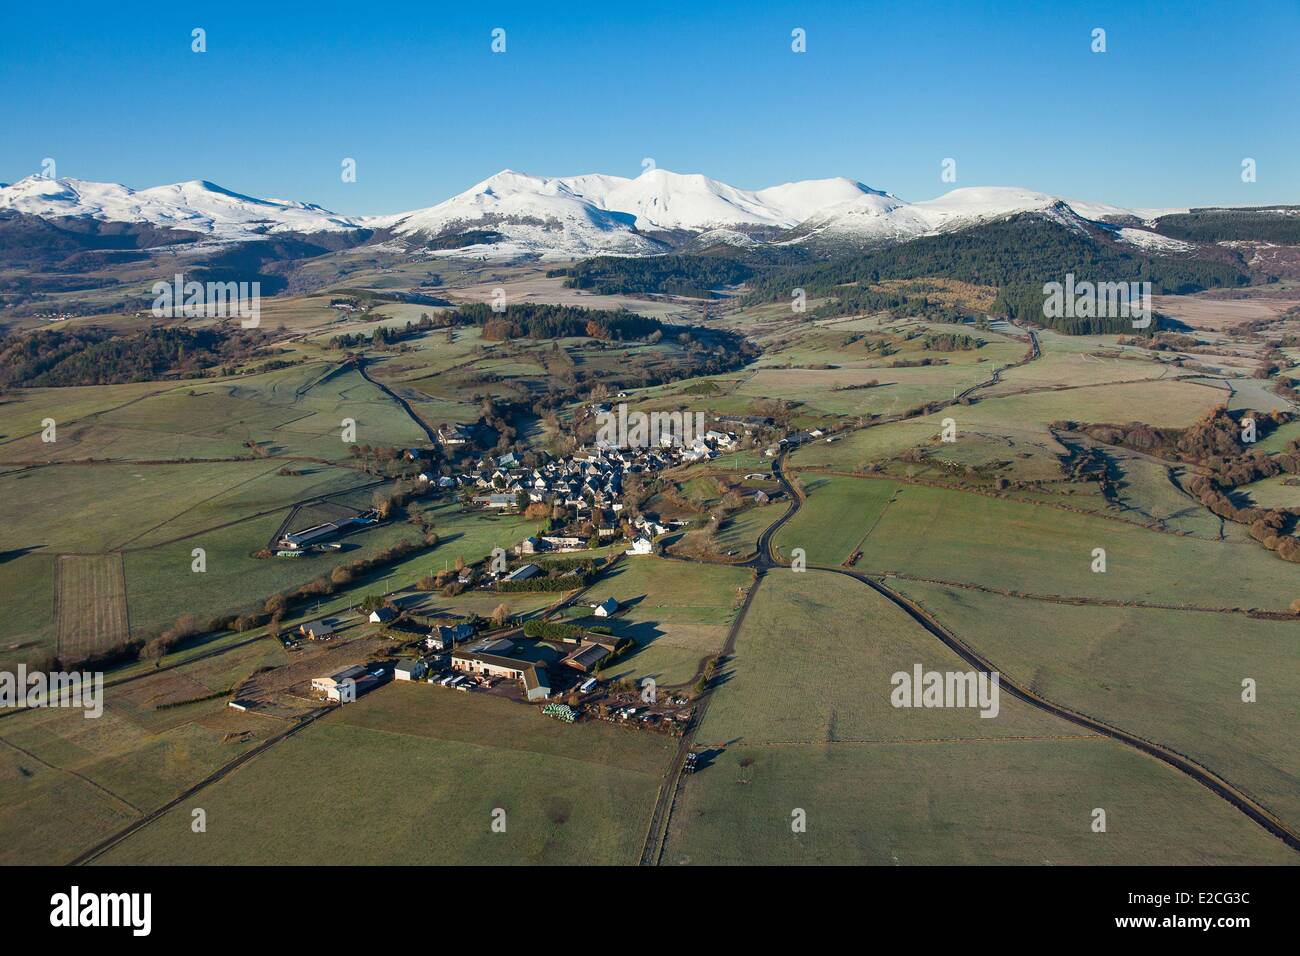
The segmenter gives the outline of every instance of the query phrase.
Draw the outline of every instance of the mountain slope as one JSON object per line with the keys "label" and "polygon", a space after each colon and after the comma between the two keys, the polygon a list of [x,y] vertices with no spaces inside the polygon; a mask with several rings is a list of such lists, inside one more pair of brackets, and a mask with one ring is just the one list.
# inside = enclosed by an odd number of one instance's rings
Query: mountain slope
{"label": "mountain slope", "polygon": [[[0,215],[20,214],[57,224],[116,224],[180,233],[209,242],[249,241],[287,234],[333,234],[351,243],[372,241],[369,230],[383,231],[377,240],[399,239],[396,249],[424,255],[561,260],[605,255],[638,256],[730,246],[743,250],[767,245],[775,254],[832,255],[959,231],[1021,215],[1034,216],[1076,230],[1103,228],[1115,241],[1162,254],[1185,254],[1212,240],[1265,229],[1268,238],[1290,237],[1295,223],[1279,215],[1215,219],[1233,224],[1211,229],[1178,210],[1130,209],[1096,202],[1072,201],[1018,187],[965,187],[929,200],[910,202],[843,177],[785,183],[757,190],[741,189],[705,176],[651,168],[634,179],[597,173],[545,178],[506,169],[433,206],[388,216],[348,218],[311,204],[242,195],[203,180],[137,190],[118,184],[32,177],[0,189]],[[148,244],[173,241],[149,236]]]}
{"label": "mountain slope", "polygon": [[390,229],[399,236],[449,241],[460,234],[476,240],[455,248],[457,254],[499,256],[533,254],[549,259],[602,254],[650,254],[663,250],[659,244],[637,233],[631,217],[606,210],[577,191],[585,188],[601,194],[618,188],[624,181],[599,175],[574,177],[570,179],[546,178],[505,170],[432,207],[392,216],[363,220],[372,227]]}
{"label": "mountain slope", "polygon": [[32,176],[0,190],[0,209],[48,219],[76,219],[139,224],[198,233],[219,240],[241,240],[279,233],[351,232],[359,228],[355,222],[312,204],[272,199],[259,199],[236,193],[206,181],[194,181],[150,188],[138,191],[117,183],[97,183],[68,178],[50,179]]}

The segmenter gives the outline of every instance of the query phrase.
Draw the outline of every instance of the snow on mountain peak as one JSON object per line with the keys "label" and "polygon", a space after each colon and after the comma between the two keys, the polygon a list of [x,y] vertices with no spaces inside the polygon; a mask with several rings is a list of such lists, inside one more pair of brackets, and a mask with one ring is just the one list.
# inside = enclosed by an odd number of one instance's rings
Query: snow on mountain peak
{"label": "snow on mountain peak", "polygon": [[606,210],[580,193],[585,187],[600,192],[615,188],[623,182],[615,177],[582,176],[569,179],[540,177],[505,169],[453,197],[428,208],[367,221],[373,226],[392,229],[400,235],[434,237],[473,230],[496,234],[494,243],[465,246],[448,252],[455,255],[505,255],[534,254],[549,258],[603,254],[649,254],[660,250],[659,245],[635,232],[631,218]]}
{"label": "snow on mountain peak", "polygon": [[[942,233],[1021,214],[1037,214],[1077,229],[1087,220],[1106,223],[1110,229],[1150,222],[1167,210],[1130,210],[1098,203],[1068,202],[1044,193],[1016,187],[962,187],[930,200],[912,203],[845,177],[790,182],[757,190],[741,189],[697,173],[685,174],[654,167],[633,178],[594,173],[565,177],[543,177],[506,168],[435,205],[401,214],[351,219],[306,202],[250,197],[201,179],[138,190],[119,184],[32,176],[0,189],[0,208],[47,218],[80,218],[148,224],[197,232],[216,241],[248,240],[278,233],[385,229],[428,246],[429,254],[499,258],[526,255],[555,259],[600,255],[645,255],[659,253],[679,244],[684,232],[707,244],[751,245],[754,237],[786,244],[850,242],[866,246]],[[1114,234],[1123,241],[1155,245],[1145,230]]]}
{"label": "snow on mountain peak", "polygon": [[138,190],[116,183],[98,183],[68,178],[50,179],[33,175],[0,190],[0,208],[44,218],[74,218],[133,223],[188,230],[222,240],[255,238],[269,233],[339,231],[357,229],[355,222],[317,206],[298,202],[254,198],[234,192],[202,179]]}

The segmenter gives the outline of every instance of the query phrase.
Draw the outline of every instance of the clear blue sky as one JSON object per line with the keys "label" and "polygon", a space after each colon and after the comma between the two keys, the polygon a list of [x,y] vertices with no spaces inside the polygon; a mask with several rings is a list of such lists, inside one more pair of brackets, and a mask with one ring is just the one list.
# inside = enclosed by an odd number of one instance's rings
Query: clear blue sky
{"label": "clear blue sky", "polygon": [[[206,178],[240,192],[313,201],[347,214],[394,212],[435,203],[506,167],[548,176],[600,171],[635,177],[645,156],[676,172],[702,172],[745,188],[841,174],[916,201],[941,193],[940,160],[957,159],[957,185],[1020,185],[1059,195],[1140,206],[1300,202],[1300,5],[1295,0],[1224,3],[763,3],[518,4],[320,2],[281,11],[275,3],[160,4],[101,2],[7,3],[0,42],[0,179],[12,183],[54,157],[59,175],[139,186]],[[1258,182],[1241,183],[1242,157],[1258,160]],[[208,52],[192,54],[190,30],[206,28]],[[1107,53],[1090,52],[1092,28],[1107,30]],[[506,29],[507,53],[490,52],[490,31]],[[357,182],[339,180],[343,157],[358,161]],[[792,53],[790,32],[807,30],[807,53]]]}

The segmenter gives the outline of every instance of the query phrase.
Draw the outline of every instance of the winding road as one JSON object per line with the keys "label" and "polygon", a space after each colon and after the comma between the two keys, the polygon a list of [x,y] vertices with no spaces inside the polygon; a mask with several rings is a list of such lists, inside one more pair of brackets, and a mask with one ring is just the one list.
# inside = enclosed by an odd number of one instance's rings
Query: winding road
{"label": "winding road", "polygon": [[[965,643],[922,607],[861,570],[809,564],[809,569],[844,575],[868,587],[900,609],[925,630],[979,672],[999,672],[1001,688],[1028,705],[1160,760],[1211,791],[1291,848],[1300,853],[1300,833],[1236,785],[1182,753],[1045,698],[1002,672],[979,652]],[[715,690],[711,685],[702,694],[694,716],[683,736],[656,801],[640,861],[642,865],[657,865],[661,859],[685,763]],[[780,556],[773,542],[774,535],[795,515],[803,503],[803,495],[784,474],[784,453],[773,462],[772,474],[790,497],[790,508],[759,535],[757,555],[743,566],[753,567],[757,575],[729,632],[722,653],[723,659],[732,655],[736,636],[742,627],[755,593],[769,571],[790,566]]]}
{"label": "winding road", "polygon": [[[1300,853],[1300,833],[1242,789],[1185,754],[1045,698],[1000,671],[1000,686],[1023,703],[1158,759],[1213,792],[1292,849]],[[678,748],[656,800],[639,863],[656,866],[661,860],[686,761],[716,689],[711,685],[702,693],[693,718],[680,740]],[[785,476],[784,467],[787,451],[773,461],[772,474],[790,498],[790,508],[758,536],[756,557],[737,565],[754,569],[756,577],[727,635],[720,659],[730,658],[754,596],[769,570],[788,567],[773,543],[774,535],[797,513],[803,502],[802,492]],[[986,658],[959,638],[922,607],[869,574],[849,568],[809,565],[810,569],[845,575],[872,589],[895,606],[975,669],[988,673],[999,670]],[[1029,353],[1020,361],[996,370],[990,378],[959,393],[950,400],[929,408],[929,412],[968,399],[975,391],[999,383],[1004,370],[1032,362],[1042,355],[1036,334],[1029,332]],[[894,418],[862,423],[855,431],[887,423]]]}

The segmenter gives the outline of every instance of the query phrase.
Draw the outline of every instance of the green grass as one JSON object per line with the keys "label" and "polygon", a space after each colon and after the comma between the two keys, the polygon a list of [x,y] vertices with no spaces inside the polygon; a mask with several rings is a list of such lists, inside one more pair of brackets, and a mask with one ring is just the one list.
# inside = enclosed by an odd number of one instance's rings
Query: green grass
{"label": "green grass", "polygon": [[[286,655],[277,642],[264,641],[212,658],[105,689],[104,713],[90,720],[79,710],[37,708],[0,719],[0,863],[61,864],[228,762],[277,728],[273,721],[228,710],[224,698],[157,711],[157,702],[188,699],[227,689],[252,674],[259,667],[283,663]],[[225,734],[247,731],[253,736],[247,741],[222,740]]]}
{"label": "green grass", "polygon": [[[1054,701],[1092,715],[1192,757],[1254,795],[1294,826],[1300,826],[1300,741],[1294,731],[1300,723],[1300,671],[1281,662],[1293,659],[1300,623],[1253,620],[1242,616],[1128,608],[1074,607],[901,581],[894,583],[1007,673]],[[1258,700],[1252,704],[1241,701],[1243,678],[1258,681]]]}
{"label": "green grass", "polygon": [[[841,575],[772,571],[760,587],[697,739],[707,755],[700,770],[684,779],[663,859],[669,863],[732,864],[1010,864],[1288,863],[1295,855],[1209,791],[1153,760],[1002,695],[1000,715],[989,720],[968,709],[895,709],[889,704],[890,673],[920,663],[928,669],[966,670],[960,659],[864,585]],[[1107,809],[1108,833],[1091,833],[1092,809]],[[806,812],[807,832],[794,834],[790,824],[796,807]]]}
{"label": "green grass", "polygon": [[[190,833],[190,803],[176,809],[106,854],[102,863],[227,864],[632,864],[639,854],[660,779],[673,750],[671,739],[597,722],[569,726],[540,716],[538,709],[484,696],[456,694],[422,684],[386,686],[281,744],[203,792],[192,803],[208,811],[208,833]],[[506,812],[506,832],[492,832],[492,813],[498,807]]]}
{"label": "green grass", "polygon": [[[960,741],[915,745],[879,743],[761,747],[741,743],[724,751],[713,765],[689,778],[674,812],[664,864],[739,865],[1206,865],[1295,864],[1296,854],[1210,792],[1155,761],[1102,738],[1077,738],[1064,740]],[[1091,833],[1092,809],[1100,807],[1107,812],[1107,833]],[[793,834],[790,815],[796,807],[806,811],[806,833]]]}
{"label": "green grass", "polygon": [[296,466],[307,473],[300,476],[277,476],[283,462],[256,460],[194,464],[143,465],[135,464],[85,465],[64,464],[0,476],[0,498],[26,503],[10,523],[13,543],[54,552],[109,551],[161,542],[241,518],[288,507],[295,500],[346,489],[373,480],[353,470],[307,463]]}
{"label": "green grass", "polygon": [[[1248,539],[1234,536],[1223,542],[1161,533],[1123,522],[985,495],[917,485],[904,485],[866,539],[858,569],[886,571],[1045,595],[1082,596],[1112,600],[1213,607],[1285,609],[1299,592],[1290,566]],[[830,523],[845,519],[836,497],[812,493],[803,508],[813,511],[808,520]],[[1107,572],[1091,572],[1094,548],[1106,549]],[[794,539],[781,535],[782,548]]]}
{"label": "green grass", "polygon": [[[43,443],[38,431],[0,445],[0,461],[67,461],[88,459],[161,460],[232,457],[250,454],[245,442],[256,442],[269,454],[310,456],[333,460],[350,458],[350,447],[342,441],[343,419],[354,419],[358,444],[403,446],[427,440],[400,407],[354,370],[331,371],[331,366],[320,362],[261,374],[224,379],[205,379],[153,388],[142,397],[134,386],[111,386],[123,390],[119,403],[100,412],[72,406],[71,411],[84,413],[64,422],[55,412],[46,413],[58,421],[57,442]],[[28,423],[43,407],[28,400],[15,413],[19,427],[39,428],[39,421]],[[105,406],[112,400],[106,396],[98,398]]]}
{"label": "green grass", "polygon": [[755,553],[759,535],[789,509],[789,500],[781,500],[762,505],[748,507],[725,520],[715,536],[718,548],[724,551],[735,551],[739,557]]}
{"label": "green grass", "polygon": [[882,480],[866,480],[847,477],[806,474],[799,478],[809,499],[792,518],[781,527],[776,536],[776,544],[788,558],[795,548],[803,548],[810,563],[838,566],[857,548],[886,509],[899,487],[898,483]]}
{"label": "green grass", "polygon": [[600,675],[607,678],[631,677],[637,680],[647,676],[666,686],[686,683],[694,677],[702,660],[720,650],[752,576],[748,570],[721,565],[705,565],[642,555],[625,559],[597,582],[584,599],[584,603],[596,604],[613,595],[626,608],[613,619],[592,619],[588,622],[608,625],[618,637],[631,637],[638,645],[637,649],[616,661]]}

